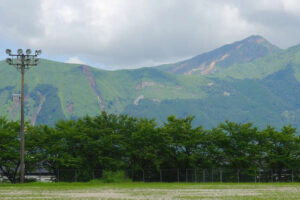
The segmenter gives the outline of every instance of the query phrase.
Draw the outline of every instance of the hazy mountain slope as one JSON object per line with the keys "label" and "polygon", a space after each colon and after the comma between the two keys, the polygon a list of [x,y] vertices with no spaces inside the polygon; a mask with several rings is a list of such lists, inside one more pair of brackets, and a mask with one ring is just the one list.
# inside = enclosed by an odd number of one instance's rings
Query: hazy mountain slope
{"label": "hazy mountain slope", "polygon": [[261,36],[251,36],[241,41],[235,42],[231,44],[226,45],[214,50],[177,63],[160,66],[158,68],[168,72],[179,74],[199,74],[203,75],[210,74],[220,71],[234,64],[238,64],[250,62],[256,59],[276,52],[280,52],[280,49],[270,43]]}

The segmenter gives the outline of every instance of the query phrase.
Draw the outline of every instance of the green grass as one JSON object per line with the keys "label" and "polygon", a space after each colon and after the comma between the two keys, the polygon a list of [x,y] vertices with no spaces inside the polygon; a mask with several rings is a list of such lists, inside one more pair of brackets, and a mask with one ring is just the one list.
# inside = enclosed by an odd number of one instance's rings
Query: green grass
{"label": "green grass", "polygon": [[135,182],[123,183],[105,183],[98,181],[93,181],[86,183],[29,183],[21,185],[19,184],[0,184],[0,199],[19,199],[23,198],[30,199],[109,199],[205,199],[246,200],[251,199],[259,200],[288,199],[290,200],[299,199],[300,195],[300,183],[256,183],[258,184],[250,183],[175,183],[139,183]]}

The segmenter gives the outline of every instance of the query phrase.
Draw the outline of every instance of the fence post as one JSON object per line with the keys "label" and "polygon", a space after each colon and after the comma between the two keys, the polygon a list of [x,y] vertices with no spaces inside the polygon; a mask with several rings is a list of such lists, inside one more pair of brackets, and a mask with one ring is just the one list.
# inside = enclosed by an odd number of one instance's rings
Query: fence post
{"label": "fence post", "polygon": [[211,169],[211,182],[213,182],[213,169]]}
{"label": "fence post", "polygon": [[143,175],[142,173],[143,177],[143,182],[145,182],[145,177],[144,168],[142,171]]}
{"label": "fence post", "polygon": [[205,182],[205,169],[203,169],[203,182]]}
{"label": "fence post", "polygon": [[162,170],[160,170],[160,182],[162,182]]}
{"label": "fence post", "polygon": [[256,175],[257,177],[256,171],[255,169],[255,175],[254,179],[255,183],[257,182],[256,177],[257,179]]}
{"label": "fence post", "polygon": [[93,169],[92,174],[92,178],[94,181],[95,177],[95,174]]}
{"label": "fence post", "polygon": [[58,182],[60,181],[59,178],[60,180],[59,174],[60,176],[59,172],[59,168],[57,171],[57,174],[58,178],[57,176]]}
{"label": "fence post", "polygon": [[220,169],[220,181],[222,184],[222,169]]}
{"label": "fence post", "polygon": [[271,172],[271,178],[273,184],[273,169]]}
{"label": "fence post", "polygon": [[75,182],[77,182],[77,169],[75,169]]}
{"label": "fence post", "polygon": [[196,177],[197,179],[196,174],[196,169],[194,169],[194,180],[195,178],[194,182],[197,182],[196,179],[197,181]]}
{"label": "fence post", "polygon": [[188,182],[188,172],[186,168],[186,182]]}
{"label": "fence post", "polygon": [[179,182],[180,181],[179,176],[179,169],[177,169],[177,181]]}
{"label": "fence post", "polygon": [[240,182],[239,172],[239,168],[237,171],[237,175],[238,183]]}

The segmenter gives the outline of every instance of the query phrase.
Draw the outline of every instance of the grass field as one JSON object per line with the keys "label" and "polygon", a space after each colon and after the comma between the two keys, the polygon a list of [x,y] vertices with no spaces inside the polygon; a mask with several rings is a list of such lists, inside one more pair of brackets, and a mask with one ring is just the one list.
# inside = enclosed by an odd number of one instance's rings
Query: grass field
{"label": "grass field", "polygon": [[216,200],[220,199],[231,200],[271,200],[278,199],[293,200],[300,199],[300,183],[285,183],[263,184],[242,183],[238,184],[228,183],[195,184],[189,183],[111,183],[107,184],[95,182],[91,182],[89,183],[30,183],[22,185],[0,184],[0,199],[35,199],[104,199],[185,199],[195,199]]}

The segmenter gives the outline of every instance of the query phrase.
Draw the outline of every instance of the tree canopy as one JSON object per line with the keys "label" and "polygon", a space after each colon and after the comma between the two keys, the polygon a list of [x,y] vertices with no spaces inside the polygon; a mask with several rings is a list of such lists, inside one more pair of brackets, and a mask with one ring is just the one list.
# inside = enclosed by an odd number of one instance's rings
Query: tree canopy
{"label": "tree canopy", "polygon": [[[95,117],[86,116],[75,120],[62,120],[56,123],[53,128],[46,125],[27,126],[25,145],[26,151],[26,172],[42,168],[54,173],[61,169],[79,169],[85,179],[90,180],[89,172],[95,169],[110,170],[114,171],[121,170],[147,170],[174,169],[187,169],[196,168],[200,169],[217,168],[246,169],[258,170],[266,168],[279,170],[300,168],[300,137],[296,134],[296,129],[290,126],[285,126],[278,130],[269,126],[261,130],[249,123],[238,123],[227,121],[212,129],[206,131],[202,126],[192,127],[193,117],[177,118],[173,116],[169,116],[164,124],[159,126],[154,119],[138,118],[125,115],[117,115],[104,113]],[[1,116],[0,121],[0,169],[11,182],[16,182],[18,177],[19,157],[19,121],[9,121]]]}

